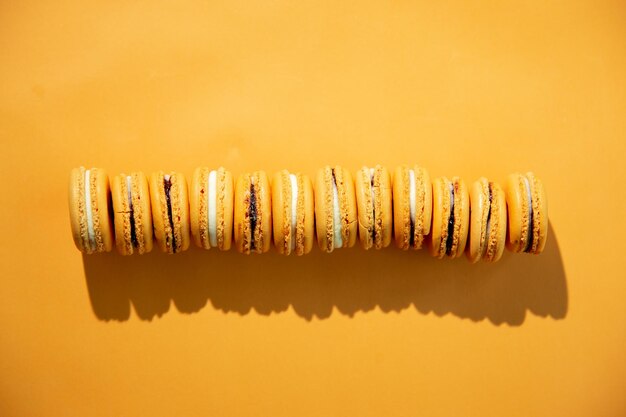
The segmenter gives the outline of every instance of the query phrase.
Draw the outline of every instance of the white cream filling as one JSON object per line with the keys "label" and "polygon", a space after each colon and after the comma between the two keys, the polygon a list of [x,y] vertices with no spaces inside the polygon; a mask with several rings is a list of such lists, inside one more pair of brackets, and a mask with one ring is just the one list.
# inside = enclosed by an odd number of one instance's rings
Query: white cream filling
{"label": "white cream filling", "polygon": [[415,173],[413,169],[409,169],[409,193],[410,213],[410,217],[412,224],[416,224],[415,219],[416,221],[416,202],[415,179]]}
{"label": "white cream filling", "polygon": [[296,242],[296,234],[297,212],[298,191],[297,177],[293,174],[289,174],[290,178],[291,186],[291,228],[290,236],[291,238],[290,243],[291,251],[295,250]]}
{"label": "white cream filling", "polygon": [[209,237],[209,242],[211,247],[217,247],[217,210],[217,172],[214,170],[208,174],[207,195],[207,218]]}
{"label": "white cream filling", "polygon": [[91,200],[90,185],[90,170],[86,170],[85,173],[84,186],[85,204],[85,208],[87,219],[88,235],[89,245],[89,249],[94,250],[95,248],[95,235],[93,221],[92,204]]}
{"label": "white cream filling", "polygon": [[341,219],[339,203],[338,198],[338,192],[336,183],[333,179],[333,222],[334,244],[334,248],[341,248],[343,245],[341,230]]}
{"label": "white cream filling", "polygon": [[[528,206],[529,206],[529,222],[533,219],[533,213],[532,198],[530,186],[527,176],[523,176],[524,181],[526,190]],[[533,229],[533,225],[534,224],[530,223],[529,224],[527,236],[527,246],[530,241],[532,235]]]}

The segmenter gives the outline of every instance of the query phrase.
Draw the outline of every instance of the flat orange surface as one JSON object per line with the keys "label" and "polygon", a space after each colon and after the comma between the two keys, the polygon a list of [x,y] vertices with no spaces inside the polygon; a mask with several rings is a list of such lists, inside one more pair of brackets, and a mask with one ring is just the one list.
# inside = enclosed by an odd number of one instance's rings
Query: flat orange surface
{"label": "flat orange surface", "polygon": [[[616,1],[510,2],[422,1],[294,2],[280,1],[108,1],[4,1],[0,7],[0,154],[2,239],[0,245],[0,410],[1,416],[245,416],[624,416],[626,412],[626,264],[623,247],[626,203],[626,4]],[[547,247],[541,256],[506,254],[499,264],[471,266],[465,259],[438,261],[423,252],[339,250],[328,256],[315,249],[308,257],[250,256],[195,249],[173,257],[154,252],[142,257],[123,257],[115,253],[83,258],[72,243],[67,205],[69,169],[80,165],[104,167],[111,174],[133,170],[179,170],[190,176],[197,165],[224,166],[238,174],[247,170],[299,170],[310,175],[327,163],[344,165],[354,172],[362,165],[420,163],[434,176],[459,175],[470,182],[482,175],[501,182],[510,171],[534,170],[543,180],[549,197],[551,229]]]}

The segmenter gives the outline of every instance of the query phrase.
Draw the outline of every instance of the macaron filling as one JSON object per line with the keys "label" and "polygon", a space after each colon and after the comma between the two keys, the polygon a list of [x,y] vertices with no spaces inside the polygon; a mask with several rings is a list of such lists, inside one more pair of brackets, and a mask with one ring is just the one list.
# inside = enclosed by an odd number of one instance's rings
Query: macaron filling
{"label": "macaron filling", "polygon": [[95,250],[96,245],[92,208],[91,194],[90,189],[91,178],[91,173],[88,168],[85,172],[84,187],[85,205],[85,209],[87,220],[88,244],[90,250]]}
{"label": "macaron filling", "polygon": [[210,246],[215,247],[217,246],[217,172],[214,170],[208,174],[207,187],[208,190],[207,195],[207,217],[209,240]]}
{"label": "macaron filling", "polygon": [[334,247],[337,248],[341,248],[343,244],[341,225],[341,214],[340,212],[339,201],[337,183],[334,167],[331,170],[332,175],[333,197],[333,225]]}
{"label": "macaron filling", "polygon": [[409,243],[411,247],[414,246],[415,240],[415,231],[416,209],[416,201],[415,178],[415,172],[413,169],[409,169],[409,196],[410,218],[410,226]]}
{"label": "macaron filling", "polygon": [[453,242],[455,215],[454,217],[455,199],[455,190],[457,187],[457,182],[449,184],[450,211],[450,215],[448,221],[447,229],[446,248],[446,255],[451,257]]}
{"label": "macaron filling", "polygon": [[250,222],[250,250],[256,250],[255,235],[257,224],[258,219],[257,204],[257,198],[254,185],[254,177],[251,177],[249,190],[250,194],[250,201],[248,211],[248,215]]}
{"label": "macaron filling", "polygon": [[[171,245],[173,253],[176,253],[177,247],[175,235],[174,230],[174,224],[172,212],[171,194],[171,190],[172,184],[170,175],[165,174],[164,177],[164,190],[166,199],[168,219],[171,231]],[[169,237],[166,233],[166,246],[169,242]]]}
{"label": "macaron filling", "polygon": [[130,225],[131,243],[133,247],[137,248],[139,245],[137,238],[136,227],[135,222],[134,211],[134,207],[132,199],[132,177],[127,175],[126,179],[127,193],[127,198],[129,210]]}
{"label": "macaron filling", "polygon": [[296,245],[297,221],[297,215],[298,191],[298,183],[296,175],[292,174],[289,174],[289,177],[291,185],[291,218],[290,241],[290,246],[292,251],[295,250]]}
{"label": "macaron filling", "polygon": [[527,176],[523,176],[527,199],[527,203],[529,208],[529,222],[526,243],[524,250],[524,252],[529,253],[533,246],[534,232],[533,234],[534,216],[532,201],[532,196],[530,184]]}

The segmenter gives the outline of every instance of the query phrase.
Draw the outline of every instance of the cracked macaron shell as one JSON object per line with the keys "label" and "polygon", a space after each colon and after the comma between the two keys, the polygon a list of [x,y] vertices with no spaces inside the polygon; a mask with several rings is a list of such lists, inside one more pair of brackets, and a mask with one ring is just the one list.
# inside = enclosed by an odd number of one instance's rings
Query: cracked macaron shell
{"label": "cracked macaron shell", "polygon": [[297,180],[298,190],[296,214],[296,227],[295,248],[291,251],[291,218],[292,208],[290,171],[282,170],[274,175],[271,185],[272,193],[272,207],[273,239],[276,250],[281,254],[289,255],[293,252],[298,256],[309,253],[312,248],[315,237],[314,204],[314,197],[312,184],[309,176],[299,173],[295,173]]}
{"label": "cracked macaron shell", "polygon": [[[114,177],[111,182],[111,186],[115,233],[115,241],[118,252],[123,255],[130,255],[136,252],[140,254],[150,252],[153,247],[153,232],[152,217],[149,188],[147,178],[143,172],[136,172],[127,175],[123,173]],[[130,176],[131,194],[133,209],[133,221],[131,222],[130,206],[128,200],[128,176]],[[134,224],[137,246],[133,245],[131,224]]]}
{"label": "cracked macaron shell", "polygon": [[[211,249],[209,234],[207,198],[208,194],[208,181],[209,175],[212,170],[206,167],[200,167],[195,170],[190,187],[190,219],[191,235],[196,246],[206,249]],[[232,173],[221,166],[216,172],[216,232],[217,248],[221,250],[229,250],[232,242],[234,210],[234,189]]]}
{"label": "cracked macaron shell", "polygon": [[[394,221],[394,234],[396,245],[399,249],[407,250],[412,247],[414,249],[422,249],[426,237],[431,231],[433,204],[431,179],[427,170],[417,165],[411,166],[402,165],[396,168],[393,178],[393,199]],[[415,222],[413,236],[413,243],[411,246],[411,226],[410,203],[410,169],[414,170],[415,218]]]}
{"label": "cracked macaron shell", "polygon": [[[327,166],[318,171],[315,184],[315,208],[316,230],[318,245],[323,252],[331,252],[335,249],[334,245],[333,204],[333,188],[332,171],[333,167]],[[346,248],[353,247],[356,241],[357,233],[357,225],[356,202],[354,184],[350,172],[346,169],[339,166],[334,166],[337,187],[339,207],[341,222],[342,248]]]}
{"label": "cracked macaron shell", "polygon": [[[112,249],[114,241],[112,223],[110,213],[111,207],[110,186],[108,177],[105,171],[99,168],[90,168],[90,196],[85,196],[85,167],[79,167],[72,170],[70,174],[69,189],[69,207],[71,228],[74,242],[77,248],[82,252],[88,254],[100,252],[108,252]],[[95,246],[90,247],[87,229],[86,198],[90,198],[92,212]]]}
{"label": "cracked macaron shell", "polygon": [[[464,181],[460,178],[454,177],[450,180],[445,177],[440,177],[433,180],[433,212],[431,237],[428,241],[431,255],[440,259],[445,257],[454,258],[461,256],[464,252],[468,236],[469,222],[469,196],[467,188]],[[447,254],[446,243],[448,236],[448,223],[450,216],[451,201],[450,198],[450,183],[454,188],[454,218],[451,251],[449,255]]]}
{"label": "cracked macaron shell", "polygon": [[[506,237],[507,223],[506,201],[504,192],[498,183],[492,182],[483,177],[474,182],[470,188],[469,194],[470,200],[470,223],[468,241],[466,249],[466,255],[470,262],[474,263],[482,259],[488,262],[494,262],[500,259],[504,250]],[[489,202],[490,186],[491,188],[491,203]],[[489,223],[489,234],[487,229]]]}
{"label": "cracked macaron shell", "polygon": [[523,252],[528,242],[528,227],[530,227],[530,211],[524,177],[528,180],[531,196],[531,203],[533,207],[532,231],[533,235],[533,243],[527,253],[538,254],[544,250],[548,232],[548,210],[546,193],[542,182],[531,172],[524,174],[516,173],[509,175],[505,183],[505,189],[508,214],[507,249],[514,252]]}
{"label": "cracked macaron shell", "polygon": [[[164,252],[169,254],[182,252],[188,249],[190,241],[189,206],[187,184],[186,180],[183,174],[175,172],[169,172],[171,184],[170,195],[172,218],[172,222],[174,226],[174,231],[170,226],[164,182],[165,172],[159,171],[152,174],[149,182],[153,223],[154,236],[158,246]],[[175,237],[176,247],[171,246],[172,237]]]}
{"label": "cracked macaron shell", "polygon": [[[235,186],[234,209],[234,232],[235,246],[239,252],[245,254],[266,252],[270,249],[272,237],[272,232],[271,191],[267,174],[263,171],[256,171],[252,173],[246,173],[239,176]],[[257,214],[257,222],[253,236],[251,236],[251,225],[249,217],[250,203],[250,187],[253,180]],[[252,247],[254,242],[254,250]]]}
{"label": "cracked macaron shell", "polygon": [[[373,169],[373,177],[372,179],[370,168],[364,167],[357,171],[355,178],[355,192],[357,205],[358,225],[358,235],[362,246],[365,250],[372,248],[380,249],[389,246],[392,237],[393,223],[391,179],[388,169],[380,165],[376,165]],[[372,233],[374,233],[375,239],[372,238]],[[372,188],[373,190],[374,197],[372,197]]]}

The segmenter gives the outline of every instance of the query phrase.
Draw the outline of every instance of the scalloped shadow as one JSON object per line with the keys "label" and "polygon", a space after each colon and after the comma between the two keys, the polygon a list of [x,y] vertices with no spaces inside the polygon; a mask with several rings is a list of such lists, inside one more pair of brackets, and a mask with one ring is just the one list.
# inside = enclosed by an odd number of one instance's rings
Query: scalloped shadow
{"label": "scalloped shadow", "polygon": [[496,264],[471,264],[464,259],[438,260],[430,257],[426,250],[405,253],[392,247],[379,251],[365,251],[360,248],[338,250],[329,255],[322,253],[315,247],[309,255],[284,257],[272,251],[268,254],[244,256],[234,251],[203,250],[193,247],[177,256],[159,253],[157,247],[152,253],[141,256],[124,257],[115,253],[83,256],[85,276],[92,308],[97,319],[125,321],[130,317],[131,303],[139,319],[150,320],[169,311],[172,302],[181,313],[195,313],[204,308],[209,300],[215,309],[245,315],[253,309],[264,316],[285,311],[291,306],[297,315],[307,320],[329,318],[334,310],[349,316],[379,308],[382,312],[400,311],[414,306],[420,313],[442,316],[448,313],[477,322],[487,318],[494,324],[522,325],[527,311],[542,317],[564,318],[569,310],[566,278],[555,232],[550,225],[548,241],[544,252],[539,256],[506,253]]}

